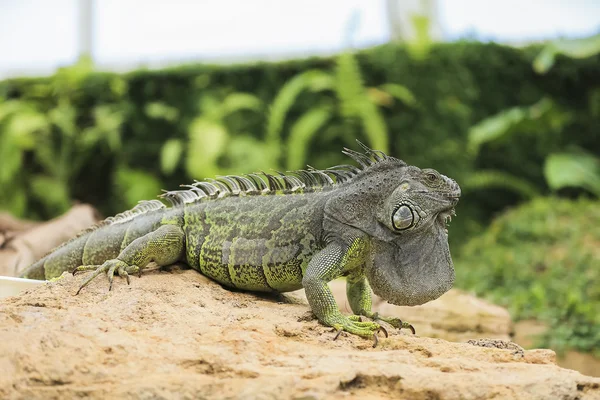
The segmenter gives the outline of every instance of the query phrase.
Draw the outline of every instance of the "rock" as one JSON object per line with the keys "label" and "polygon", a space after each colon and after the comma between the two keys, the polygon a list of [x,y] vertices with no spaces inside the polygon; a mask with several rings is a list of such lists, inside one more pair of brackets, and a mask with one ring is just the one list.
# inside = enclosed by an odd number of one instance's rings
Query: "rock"
{"label": "rock", "polygon": [[553,352],[547,350],[527,351],[520,357],[511,349],[475,346],[467,343],[454,343],[395,330],[374,349],[371,341],[346,334],[333,342],[334,332],[309,316],[307,305],[296,297],[259,295],[228,291],[192,270],[152,271],[128,285],[120,278],[110,293],[105,279],[98,279],[76,296],[77,287],[84,277],[64,274],[61,279],[0,302],[0,397],[12,399],[106,398],[335,399],[339,398],[452,399],[498,398],[509,399],[600,399],[600,380],[555,366]]}
{"label": "rock", "polygon": [[[600,377],[600,357],[595,357],[593,354],[580,352],[573,350],[568,350],[559,354],[557,358],[557,364],[565,368],[577,370],[585,375],[595,376]],[[534,347],[539,340],[539,336],[544,334],[547,330],[552,329],[548,324],[535,320],[521,320],[514,323],[514,335],[513,340],[527,348]]]}
{"label": "rock", "polygon": [[[465,342],[470,339],[484,337],[510,341],[511,326],[512,326],[510,315],[506,309],[483,300],[457,289],[452,289],[437,299],[420,306],[410,307],[401,307],[390,304],[374,295],[373,309],[386,316],[394,316],[411,323],[416,329],[419,336],[435,337],[457,342]],[[330,284],[340,308],[347,313],[352,313],[345,296],[345,280],[336,280]]]}
{"label": "rock", "polygon": [[92,206],[85,204],[77,204],[64,214],[52,220],[41,223],[36,223],[29,221],[20,221],[6,214],[0,214],[0,231],[8,233],[0,237],[0,275],[17,276],[28,266],[62,243],[67,241],[83,230],[95,224],[98,220],[98,213]]}

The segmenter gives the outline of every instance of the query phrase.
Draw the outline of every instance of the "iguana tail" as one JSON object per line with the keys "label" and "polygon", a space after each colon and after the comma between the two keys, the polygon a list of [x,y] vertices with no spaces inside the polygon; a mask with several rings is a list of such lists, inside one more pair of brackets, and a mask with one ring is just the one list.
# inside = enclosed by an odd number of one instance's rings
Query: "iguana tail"
{"label": "iguana tail", "polygon": [[58,247],[23,271],[21,277],[31,279],[49,279],[57,277],[66,271],[72,271],[80,265],[99,265],[107,260],[116,258],[125,247],[134,240],[158,228],[165,214],[164,205],[156,200],[141,203],[133,209],[105,220],[93,227],[81,233],[75,238]]}

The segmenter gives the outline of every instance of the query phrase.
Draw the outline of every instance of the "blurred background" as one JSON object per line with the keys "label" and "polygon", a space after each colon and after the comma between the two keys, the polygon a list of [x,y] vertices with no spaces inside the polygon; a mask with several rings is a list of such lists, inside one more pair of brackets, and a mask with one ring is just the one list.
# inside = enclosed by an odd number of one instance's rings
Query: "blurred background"
{"label": "blurred background", "polygon": [[550,347],[562,354],[585,354],[585,363],[600,362],[600,145],[600,2],[589,0],[540,1],[414,0],[253,0],[190,1],[76,0],[0,0],[0,210],[19,218],[45,220],[66,212],[75,202],[90,203],[106,217],[134,206],[138,200],[155,198],[161,189],[173,189],[194,179],[262,170],[292,170],[309,164],[320,169],[348,162],[340,152],[343,146],[356,148],[356,139],[420,167],[431,167],[459,181],[464,193],[449,231],[457,275],[456,285],[507,308],[518,326],[532,326],[539,334],[531,345]]}

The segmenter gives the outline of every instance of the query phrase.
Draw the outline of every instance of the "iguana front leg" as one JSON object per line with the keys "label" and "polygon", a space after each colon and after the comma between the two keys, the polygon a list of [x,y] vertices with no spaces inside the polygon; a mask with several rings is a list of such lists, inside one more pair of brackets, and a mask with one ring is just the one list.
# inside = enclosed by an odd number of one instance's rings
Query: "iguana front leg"
{"label": "iguana front leg", "polygon": [[339,331],[344,331],[364,337],[374,338],[377,332],[381,329],[380,325],[374,322],[362,322],[357,318],[348,317],[342,314],[327,283],[340,275],[351,254],[352,248],[336,243],[332,243],[315,255],[309,263],[302,281],[310,307],[321,323],[334,328]]}
{"label": "iguana front leg", "polygon": [[383,321],[398,329],[407,328],[411,330],[414,335],[415,333],[415,329],[410,323],[404,322],[400,319],[396,317],[382,317],[376,312],[372,312],[372,291],[366,278],[362,273],[355,273],[357,274],[352,274],[347,277],[346,292],[348,301],[353,312],[358,315],[362,315],[375,321]]}
{"label": "iguana front leg", "polygon": [[176,225],[168,224],[160,227],[156,230],[134,240],[118,255],[116,259],[107,260],[101,265],[86,265],[77,267],[73,272],[94,270],[93,274],[83,282],[77,292],[77,294],[94,279],[99,275],[103,273],[107,274],[109,281],[109,290],[111,290],[115,272],[120,276],[125,276],[129,285],[129,274],[137,273],[150,262],[153,261],[160,266],[165,266],[180,260],[183,254],[185,245],[185,235],[182,229]]}

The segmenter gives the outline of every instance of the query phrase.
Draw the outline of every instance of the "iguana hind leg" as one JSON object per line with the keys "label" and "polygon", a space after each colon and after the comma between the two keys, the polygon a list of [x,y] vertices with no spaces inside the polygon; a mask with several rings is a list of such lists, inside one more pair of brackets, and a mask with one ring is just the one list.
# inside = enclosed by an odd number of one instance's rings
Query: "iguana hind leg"
{"label": "iguana hind leg", "polygon": [[106,273],[109,281],[109,290],[111,290],[115,271],[118,275],[126,278],[128,285],[130,282],[129,275],[133,273],[139,273],[149,262],[153,261],[160,266],[165,266],[180,260],[184,252],[185,244],[185,235],[182,229],[176,225],[168,224],[160,227],[154,231],[134,240],[118,255],[116,259],[107,260],[101,265],[86,265],[77,267],[73,272],[86,271],[94,270],[91,276],[84,281],[77,292],[77,294],[94,279],[102,273]]}

